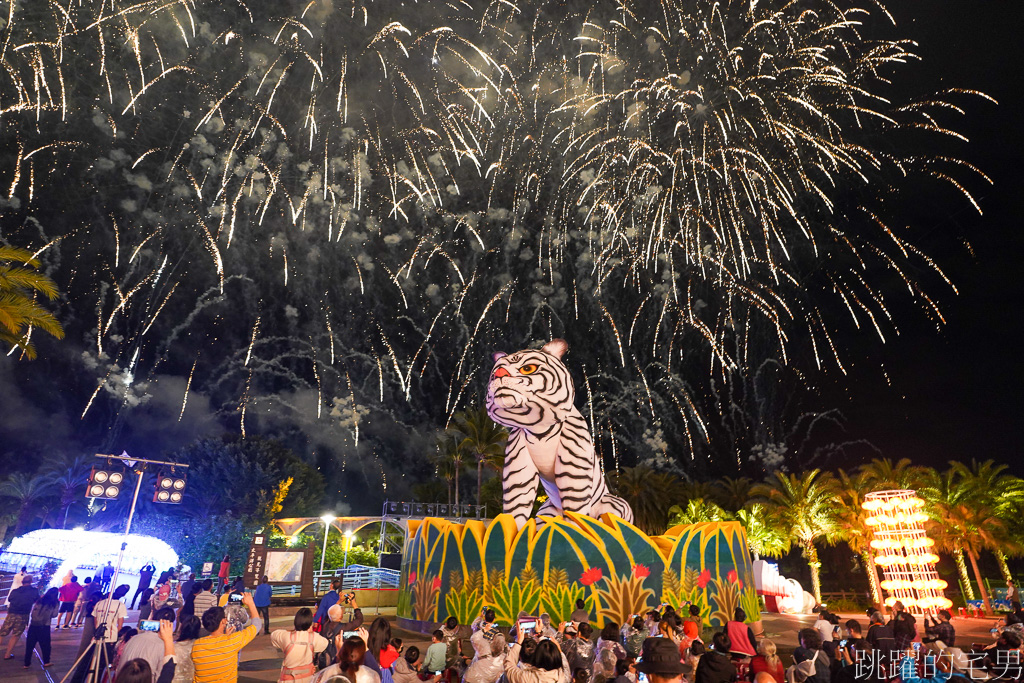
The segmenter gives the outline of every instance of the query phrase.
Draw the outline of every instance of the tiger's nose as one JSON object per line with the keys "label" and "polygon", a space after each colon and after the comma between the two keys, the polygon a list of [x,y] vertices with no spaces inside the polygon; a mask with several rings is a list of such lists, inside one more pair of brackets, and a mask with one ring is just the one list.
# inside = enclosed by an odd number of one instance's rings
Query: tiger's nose
{"label": "tiger's nose", "polygon": [[499,367],[493,374],[493,378],[499,378],[511,376],[511,373],[507,369],[503,367]]}

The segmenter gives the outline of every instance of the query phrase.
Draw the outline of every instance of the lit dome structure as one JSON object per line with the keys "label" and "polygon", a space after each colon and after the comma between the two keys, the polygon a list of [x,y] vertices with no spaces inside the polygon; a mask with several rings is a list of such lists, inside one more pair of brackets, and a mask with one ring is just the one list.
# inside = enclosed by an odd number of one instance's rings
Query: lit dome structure
{"label": "lit dome structure", "polygon": [[[116,565],[124,535],[120,533],[64,529],[43,529],[30,532],[12,540],[5,552],[54,557],[62,562],[51,578],[51,585],[59,586],[62,578],[69,571],[94,570],[105,565],[108,561]],[[150,536],[129,534],[121,567],[121,574],[137,575],[142,567],[150,562],[160,570],[178,565],[178,555],[165,541]]]}

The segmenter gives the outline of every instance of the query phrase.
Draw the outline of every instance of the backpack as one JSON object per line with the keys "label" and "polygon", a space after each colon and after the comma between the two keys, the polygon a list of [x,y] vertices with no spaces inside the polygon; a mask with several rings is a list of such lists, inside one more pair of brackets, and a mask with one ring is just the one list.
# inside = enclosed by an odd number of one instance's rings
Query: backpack
{"label": "backpack", "polygon": [[325,630],[320,634],[328,641],[328,646],[325,650],[315,655],[314,663],[318,671],[326,668],[335,662],[337,655],[337,649],[335,637],[340,631],[342,624],[327,623]]}

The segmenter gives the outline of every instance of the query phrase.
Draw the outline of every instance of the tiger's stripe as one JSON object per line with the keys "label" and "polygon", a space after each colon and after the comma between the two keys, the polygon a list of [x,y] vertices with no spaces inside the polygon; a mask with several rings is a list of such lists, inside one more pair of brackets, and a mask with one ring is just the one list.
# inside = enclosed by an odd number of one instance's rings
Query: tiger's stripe
{"label": "tiger's stripe", "polygon": [[510,355],[496,354],[487,393],[487,410],[492,419],[510,430],[502,479],[504,512],[513,516],[520,527],[524,524],[532,511],[538,483],[544,486],[548,498],[537,515],[557,515],[567,510],[596,517],[608,511],[632,522],[633,514],[627,502],[610,494],[596,456],[590,431],[584,418],[574,404],[575,390],[569,371],[560,359],[568,348],[563,340],[552,340],[541,350],[523,350]]}

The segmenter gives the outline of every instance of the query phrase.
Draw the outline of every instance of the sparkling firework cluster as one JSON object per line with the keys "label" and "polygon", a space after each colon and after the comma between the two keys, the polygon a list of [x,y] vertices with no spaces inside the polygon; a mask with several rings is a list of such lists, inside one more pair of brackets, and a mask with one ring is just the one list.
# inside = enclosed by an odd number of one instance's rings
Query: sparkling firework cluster
{"label": "sparkling firework cluster", "polygon": [[240,425],[292,415],[307,434],[327,423],[358,449],[360,429],[376,412],[408,425],[439,424],[476,396],[490,351],[560,335],[568,337],[586,385],[586,412],[606,453],[620,449],[699,453],[706,447],[715,408],[707,377],[726,383],[771,358],[784,363],[803,353],[818,367],[843,368],[836,337],[855,326],[885,335],[897,329],[885,285],[895,279],[938,323],[941,313],[925,286],[946,278],[892,220],[912,179],[928,177],[965,195],[978,170],[950,155],[930,154],[939,139],[958,136],[942,124],[969,92],[955,91],[905,102],[888,81],[913,56],[909,41],[875,37],[893,31],[884,9],[812,0],[790,2],[689,0],[437,2],[342,0],[255,2],[212,0],[6,0],[3,8],[0,96],[4,239],[33,240],[68,297],[65,319],[88,343],[79,368],[92,378],[82,415],[105,403],[106,422],[115,429],[163,376],[186,377],[180,414],[195,391]]}

